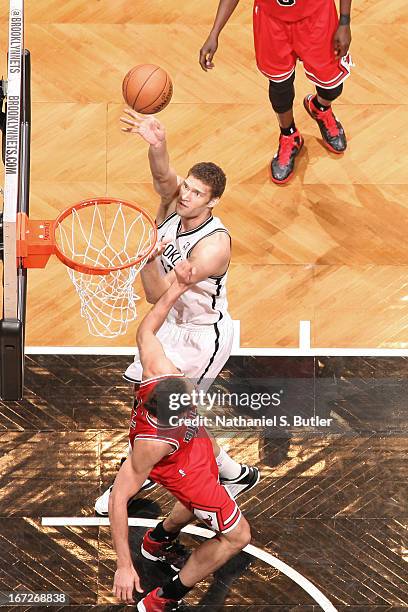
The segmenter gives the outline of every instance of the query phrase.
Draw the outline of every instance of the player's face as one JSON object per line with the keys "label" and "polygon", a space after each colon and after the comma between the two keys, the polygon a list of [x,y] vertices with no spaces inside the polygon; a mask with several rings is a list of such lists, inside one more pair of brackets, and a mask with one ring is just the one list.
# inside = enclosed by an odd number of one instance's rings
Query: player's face
{"label": "player's face", "polygon": [[176,210],[177,214],[185,218],[193,218],[199,216],[206,210],[208,210],[212,207],[211,188],[200,180],[191,175],[190,175],[180,184],[179,196],[177,201]]}

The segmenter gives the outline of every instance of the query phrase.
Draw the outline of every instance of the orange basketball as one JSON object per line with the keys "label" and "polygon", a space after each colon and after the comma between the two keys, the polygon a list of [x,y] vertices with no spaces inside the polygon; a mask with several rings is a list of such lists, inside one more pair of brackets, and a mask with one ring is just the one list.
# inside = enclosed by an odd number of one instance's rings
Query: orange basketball
{"label": "orange basketball", "polygon": [[123,96],[126,103],[136,111],[145,114],[154,114],[164,109],[170,101],[173,93],[173,88],[171,80],[167,72],[158,66],[150,64],[142,64],[134,67],[127,73],[123,81],[122,88]]}

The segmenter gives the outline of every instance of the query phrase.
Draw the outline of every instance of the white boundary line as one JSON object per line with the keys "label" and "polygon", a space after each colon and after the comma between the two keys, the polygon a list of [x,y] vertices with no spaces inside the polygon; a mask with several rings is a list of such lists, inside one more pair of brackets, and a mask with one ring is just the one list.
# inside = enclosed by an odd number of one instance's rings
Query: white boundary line
{"label": "white boundary line", "polygon": [[310,350],[311,346],[311,321],[301,320],[299,323],[299,346],[300,350]]}
{"label": "white boundary line", "polygon": [[[333,348],[329,347],[317,348],[312,348],[310,339],[311,321],[299,321],[299,348],[271,348],[241,347],[240,337],[240,320],[234,320],[234,338],[231,356],[343,356],[390,357],[408,357],[408,348],[395,349],[377,348]],[[41,354],[80,355],[134,355],[136,349],[131,346],[118,347],[72,346],[27,346],[25,352],[29,355]]]}
{"label": "white boundary line", "polygon": [[[309,594],[312,599],[326,612],[337,612],[337,610],[325,595],[311,582],[301,574],[276,557],[259,548],[252,545],[247,545],[243,550],[248,554],[263,561],[284,574]],[[109,519],[100,517],[42,517],[42,526],[109,526]],[[215,533],[207,529],[202,528],[195,526],[189,525],[181,531],[191,534],[200,536],[206,538],[210,538],[214,537]],[[130,526],[143,527],[155,527],[159,521],[151,519],[128,518],[128,523]]]}
{"label": "white boundary line", "polygon": [[[384,349],[362,348],[355,349],[343,348],[328,348],[312,348],[308,349],[294,348],[290,349],[278,348],[238,348],[232,350],[231,356],[330,356],[346,356],[351,357],[355,356],[376,357],[408,357],[408,349]],[[88,346],[84,347],[72,346],[58,347],[60,346],[30,346],[25,348],[25,355],[90,355],[133,356],[135,352],[134,347],[102,347]]]}

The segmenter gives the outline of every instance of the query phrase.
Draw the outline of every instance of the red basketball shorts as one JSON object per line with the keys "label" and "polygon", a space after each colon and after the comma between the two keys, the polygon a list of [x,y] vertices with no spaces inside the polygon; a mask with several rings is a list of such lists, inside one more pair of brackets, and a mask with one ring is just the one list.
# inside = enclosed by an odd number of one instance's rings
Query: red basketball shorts
{"label": "red basketball shorts", "polygon": [[257,65],[260,71],[272,81],[279,82],[288,79],[293,73],[298,59],[303,62],[306,75],[310,81],[323,88],[330,89],[336,87],[349,76],[351,61],[349,55],[339,59],[335,58],[334,51],[333,38],[338,26],[338,18],[335,3],[331,0],[327,0],[327,10],[318,10],[308,17],[295,22],[286,22],[278,19],[268,13],[268,5],[260,0],[255,0],[253,15],[254,39]]}
{"label": "red basketball shorts", "polygon": [[[220,484],[218,478],[218,467],[215,460],[210,439],[206,437],[199,436],[192,441],[192,446],[189,453],[181,453],[177,460],[177,464],[167,465],[166,459],[156,464],[150,475],[152,479],[165,487],[171,493],[199,519],[205,523],[213,530],[217,532],[226,533],[236,527],[242,517],[241,512],[236,502],[225,487]],[[174,453],[175,460],[178,453]]]}

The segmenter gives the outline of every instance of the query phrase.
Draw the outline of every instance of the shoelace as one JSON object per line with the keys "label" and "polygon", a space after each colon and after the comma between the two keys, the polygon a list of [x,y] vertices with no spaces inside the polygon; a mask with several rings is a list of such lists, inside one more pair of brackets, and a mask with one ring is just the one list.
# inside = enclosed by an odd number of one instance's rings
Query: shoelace
{"label": "shoelace", "polygon": [[293,149],[294,143],[294,135],[286,136],[282,135],[280,139],[279,146],[278,160],[280,165],[282,166],[286,165],[289,161]]}
{"label": "shoelace", "polygon": [[325,111],[319,111],[318,116],[319,120],[322,120],[324,124],[330,135],[334,137],[339,134],[339,130],[333,113],[331,109]]}

